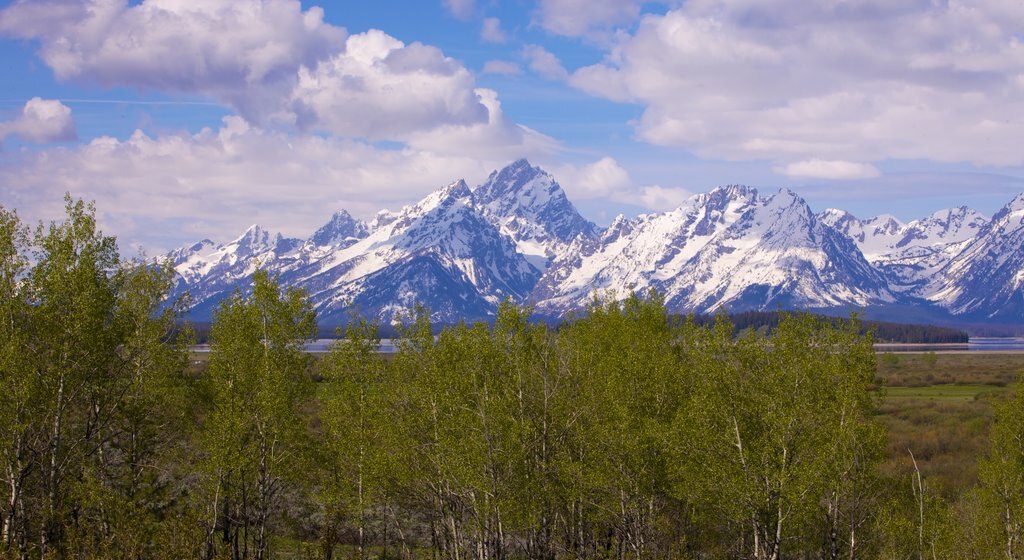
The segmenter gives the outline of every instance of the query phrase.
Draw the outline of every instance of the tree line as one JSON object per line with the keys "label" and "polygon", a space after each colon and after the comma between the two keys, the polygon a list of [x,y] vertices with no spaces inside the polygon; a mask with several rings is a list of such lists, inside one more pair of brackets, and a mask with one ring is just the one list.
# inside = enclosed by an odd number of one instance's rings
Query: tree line
{"label": "tree line", "polygon": [[[866,320],[861,320],[859,333],[864,334],[871,333],[876,342],[918,344],[939,344],[954,343],[965,344],[969,342],[969,335],[966,331],[951,327]],[[776,328],[787,313],[782,311],[746,311],[728,314],[729,321],[737,332],[749,329],[763,330],[769,333]],[[719,315],[698,315],[693,318],[698,324],[708,326],[713,325]],[[832,321],[842,321],[841,318],[831,317]],[[821,315],[819,319],[824,320],[830,317]]]}
{"label": "tree line", "polygon": [[207,367],[193,368],[188,333],[175,326],[180,305],[166,300],[174,279],[171,268],[119,257],[114,239],[97,231],[93,207],[68,198],[66,220],[29,230],[12,211],[0,209],[0,453],[4,497],[0,514],[0,558],[231,559],[370,557],[439,560],[706,558],[1019,558],[1024,548],[1024,396],[1000,404],[989,456],[981,460],[981,486],[953,504],[932,493],[920,474],[886,475],[878,468],[885,454],[885,432],[873,418],[878,404],[872,339],[855,320],[837,321],[804,314],[783,315],[770,336],[752,329],[739,334],[724,316],[709,325],[671,316],[657,294],[591,303],[586,312],[556,327],[530,321],[530,310],[503,303],[493,324],[459,324],[434,335],[428,309],[414,308],[399,322],[396,354],[380,355],[378,325],[355,316],[330,352],[317,360],[301,348],[316,332],[315,311],[302,291],[282,288],[267,273],[257,272],[251,291],[226,298],[214,314]]}

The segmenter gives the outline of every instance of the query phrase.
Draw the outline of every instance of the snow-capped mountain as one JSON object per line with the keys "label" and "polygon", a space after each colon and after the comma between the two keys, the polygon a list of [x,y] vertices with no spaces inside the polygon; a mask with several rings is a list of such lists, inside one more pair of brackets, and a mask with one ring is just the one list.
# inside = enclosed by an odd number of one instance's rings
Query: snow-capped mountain
{"label": "snow-capped mountain", "polygon": [[556,292],[537,306],[549,312],[563,312],[580,306],[596,290],[609,290],[618,295],[654,288],[663,293],[670,308],[709,313],[723,307],[728,309],[861,306],[893,301],[882,276],[867,263],[848,239],[818,221],[805,202],[788,190],[765,198],[749,187],[731,186],[693,197],[673,212],[642,216],[634,223],[619,217],[602,239],[600,249],[582,258]]}
{"label": "snow-capped mountain", "polygon": [[337,249],[343,249],[366,237],[369,233],[369,229],[366,224],[352,217],[345,209],[337,212],[331,217],[330,221],[316,231],[308,242],[316,247],[331,247]]}
{"label": "snow-capped mountain", "polygon": [[352,308],[387,323],[419,302],[427,306],[437,322],[490,318],[503,299],[533,305],[541,315],[556,316],[584,308],[595,295],[625,297],[634,291],[659,290],[675,312],[792,308],[843,309],[901,304],[938,306],[956,314],[1003,320],[1024,320],[1024,194],[990,220],[962,206],[904,224],[890,215],[863,220],[834,208],[815,215],[804,200],[788,189],[766,196],[747,186],[727,186],[691,198],[672,211],[629,218],[620,215],[604,230],[583,218],[551,175],[521,159],[494,173],[473,190],[463,181],[454,182],[397,211],[382,210],[367,224],[340,210],[306,240],[290,239],[253,226],[237,239],[219,246],[207,239],[168,255],[178,273],[177,289],[190,292],[194,317],[205,318],[236,286],[244,290],[257,267],[278,275],[283,284],[305,288],[324,323],[343,322]]}
{"label": "snow-capped mountain", "polygon": [[302,241],[298,239],[285,238],[280,233],[272,234],[257,225],[252,225],[239,238],[222,245],[215,245],[211,240],[203,240],[187,248],[179,249],[168,255],[178,275],[176,291],[188,291],[193,306],[192,313],[198,316],[208,316],[212,310],[212,305],[231,294],[237,286],[243,288],[249,285],[253,273],[259,268],[278,270],[295,260]]}
{"label": "snow-capped mountain", "polygon": [[541,273],[516,250],[515,242],[487,220],[464,181],[457,181],[394,213],[380,213],[371,225],[360,222],[342,210],[305,242],[274,237],[255,226],[237,240],[218,247],[205,240],[188,249],[172,252],[172,261],[181,278],[180,289],[188,289],[200,315],[208,315],[216,303],[260,268],[278,274],[282,283],[306,289],[322,320],[343,321],[349,309],[355,306],[361,313],[391,321],[396,313],[408,311],[417,301],[429,307],[440,321],[488,317],[504,298],[524,301]]}
{"label": "snow-capped mountain", "polygon": [[487,181],[472,191],[475,199],[484,211],[486,217],[500,228],[501,232],[514,240],[519,251],[524,255],[540,270],[545,270],[551,261],[564,254],[573,241],[580,237],[590,240],[597,237],[597,227],[582,217],[553,177],[539,168],[531,166],[527,160],[521,159],[499,171],[492,172]]}
{"label": "snow-capped mountain", "polygon": [[884,215],[862,221],[842,210],[828,209],[819,215],[820,220],[840,231],[855,241],[865,258],[885,273],[893,290],[912,295],[920,295],[931,278],[962,250],[967,242],[975,238],[988,221],[986,217],[971,209],[962,206],[954,209],[941,210],[928,217],[903,224],[892,216]]}
{"label": "snow-capped mountain", "polygon": [[979,319],[1019,322],[1024,320],[1024,192],[994,215],[990,222],[983,226],[975,238],[965,241],[963,249],[935,274],[928,284],[928,299],[946,308],[954,314],[970,316]]}
{"label": "snow-capped mountain", "polygon": [[514,242],[486,220],[464,181],[458,181],[431,194],[416,204],[406,207],[386,220],[379,220],[367,237],[302,269],[294,282],[308,291],[321,316],[331,317],[343,314],[351,304],[367,315],[390,319],[397,313],[407,311],[418,301],[430,308],[440,320],[487,317],[505,297],[519,302],[527,296],[540,274],[516,249]]}

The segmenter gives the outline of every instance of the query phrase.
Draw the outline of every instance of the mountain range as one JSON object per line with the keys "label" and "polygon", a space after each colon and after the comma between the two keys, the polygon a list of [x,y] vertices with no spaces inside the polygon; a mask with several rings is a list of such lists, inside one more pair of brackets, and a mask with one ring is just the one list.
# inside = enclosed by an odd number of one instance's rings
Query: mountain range
{"label": "mountain range", "polygon": [[494,173],[473,189],[460,179],[395,212],[383,210],[366,223],[341,210],[307,239],[287,238],[254,225],[235,240],[220,245],[207,239],[168,254],[177,273],[175,291],[190,293],[192,319],[208,319],[218,303],[237,288],[245,290],[258,267],[277,275],[282,284],[306,289],[322,323],[344,323],[352,309],[388,324],[418,302],[430,309],[433,320],[443,323],[490,318],[504,299],[531,305],[541,317],[558,318],[584,308],[596,296],[622,298],[634,291],[659,290],[672,311],[697,312],[792,309],[846,312],[852,310],[915,309],[919,316],[987,323],[1024,323],[1024,194],[1019,195],[990,219],[966,207],[944,210],[906,224],[888,215],[862,220],[838,208],[815,213],[801,197],[786,188],[767,195],[747,186],[731,185],[691,197],[675,210],[630,218],[620,215],[603,229],[581,216],[552,175],[522,159]]}

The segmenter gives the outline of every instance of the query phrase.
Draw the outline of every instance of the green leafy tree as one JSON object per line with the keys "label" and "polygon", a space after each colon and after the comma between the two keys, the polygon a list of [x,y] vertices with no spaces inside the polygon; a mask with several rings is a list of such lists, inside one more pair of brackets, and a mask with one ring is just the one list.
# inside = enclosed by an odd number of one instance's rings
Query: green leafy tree
{"label": "green leafy tree", "polygon": [[0,520],[0,541],[5,549],[28,550],[28,513],[25,508],[26,487],[34,464],[29,454],[35,426],[33,420],[37,403],[33,401],[34,387],[31,365],[27,359],[28,335],[27,322],[31,309],[21,280],[28,266],[28,231],[15,214],[0,207],[0,385],[5,395],[0,401],[0,434],[4,487],[7,491]]}
{"label": "green leafy tree", "polygon": [[319,498],[324,511],[324,525],[321,535],[324,558],[329,560],[343,525],[354,526],[356,533],[357,557],[365,558],[367,518],[374,507],[383,502],[386,477],[400,466],[389,461],[395,431],[389,425],[388,381],[384,358],[379,353],[380,341],[377,325],[354,316],[345,329],[345,337],[333,345],[321,368],[324,378],[320,393],[324,457]]}
{"label": "green leafy tree", "polygon": [[[167,376],[176,374],[184,363],[184,346],[166,343],[175,322],[175,308],[166,301],[172,270],[168,267],[121,260],[114,239],[97,231],[94,206],[66,197],[66,219],[39,227],[30,238],[13,213],[0,210],[0,315],[4,337],[0,345],[0,380],[6,398],[0,405],[3,471],[9,490],[2,519],[4,546],[22,557],[63,557],[71,555],[100,555],[98,543],[103,543],[103,555],[131,556],[136,546],[151,539],[142,528],[159,518],[159,507],[153,497],[139,500],[139,478],[157,455],[150,439],[133,439],[155,416],[159,406],[156,388]],[[33,264],[29,267],[25,256],[31,251]],[[135,416],[134,431],[128,426]]]}
{"label": "green leafy tree", "polygon": [[808,551],[825,535],[825,557],[836,557],[839,549],[857,546],[857,530],[864,522],[850,508],[862,507],[851,484],[875,466],[882,441],[870,425],[874,403],[866,389],[874,376],[874,355],[869,338],[858,336],[855,323],[845,328],[807,315],[784,317],[770,340],[751,332],[732,343],[729,326],[719,322],[712,335],[702,342],[702,375],[691,400],[678,417],[679,494],[737,530],[735,553],[766,560],[784,557],[785,550]]}
{"label": "green leafy tree", "polygon": [[299,408],[310,398],[311,382],[307,370],[310,358],[303,350],[303,343],[316,335],[315,314],[304,293],[294,289],[280,290],[277,281],[258,270],[253,277],[252,293],[248,296],[237,292],[222,303],[216,312],[211,332],[209,379],[213,408],[204,420],[201,445],[207,457],[205,462],[207,507],[208,555],[213,556],[218,548],[214,536],[217,530],[221,532],[220,549],[235,558],[267,558],[270,541],[269,522],[279,510],[283,488],[297,473],[304,459],[308,428]]}
{"label": "green leafy tree", "polygon": [[[1003,556],[1009,560],[1024,558],[1024,392],[1018,388],[1014,397],[997,405],[995,421],[991,435],[991,450],[979,467],[984,497],[991,503],[990,509],[999,520],[1000,546]],[[1024,377],[1018,380],[1018,387]]]}

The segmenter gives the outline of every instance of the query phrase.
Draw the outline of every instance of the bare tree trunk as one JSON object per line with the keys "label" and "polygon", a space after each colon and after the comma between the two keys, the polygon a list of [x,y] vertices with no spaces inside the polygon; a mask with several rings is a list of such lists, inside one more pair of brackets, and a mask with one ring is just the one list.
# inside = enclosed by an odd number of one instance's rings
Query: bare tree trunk
{"label": "bare tree trunk", "polygon": [[40,554],[45,558],[51,546],[59,540],[57,519],[59,504],[59,495],[58,491],[59,479],[59,455],[61,444],[62,427],[64,400],[65,378],[62,371],[58,377],[58,385],[53,420],[48,448],[48,469],[46,474],[47,510],[43,529],[40,534]]}

